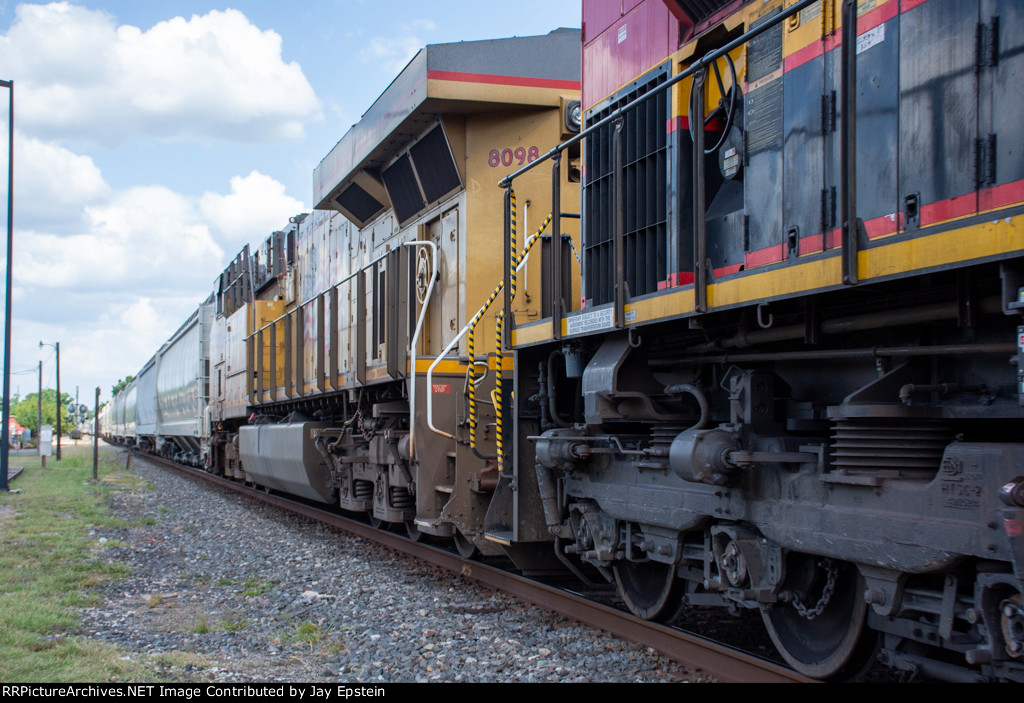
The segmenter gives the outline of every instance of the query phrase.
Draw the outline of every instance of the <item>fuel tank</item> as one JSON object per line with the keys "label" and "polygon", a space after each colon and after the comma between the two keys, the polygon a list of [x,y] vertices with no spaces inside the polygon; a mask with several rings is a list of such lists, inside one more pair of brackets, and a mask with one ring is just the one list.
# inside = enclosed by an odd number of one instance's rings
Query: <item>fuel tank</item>
{"label": "fuel tank", "polygon": [[329,423],[311,422],[247,426],[240,428],[239,451],[245,472],[257,484],[317,501],[332,503],[329,468],[316,448],[312,439],[313,430],[325,428]]}

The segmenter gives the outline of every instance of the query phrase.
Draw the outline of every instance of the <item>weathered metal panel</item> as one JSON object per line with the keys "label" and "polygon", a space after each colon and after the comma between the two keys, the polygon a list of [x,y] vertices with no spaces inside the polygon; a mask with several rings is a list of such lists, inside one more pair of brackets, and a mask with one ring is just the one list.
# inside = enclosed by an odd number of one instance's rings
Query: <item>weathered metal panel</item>
{"label": "weathered metal panel", "polygon": [[[583,49],[583,73],[587,79],[582,88],[582,101],[584,110],[588,110],[648,70],[658,65],[678,47],[678,23],[661,0],[647,0],[632,7],[628,2],[622,3],[621,16],[613,17],[616,13],[611,10],[598,10],[593,21],[608,25],[601,30],[589,24],[585,28],[587,36]],[[619,7],[621,3],[616,2],[612,7]]]}
{"label": "weathered metal panel", "polygon": [[975,143],[977,135],[977,74],[975,69],[978,3],[959,0],[929,0],[903,13],[900,22],[900,164],[900,193],[903,199],[916,196],[920,218],[906,217],[908,229],[976,211],[975,187]]}
{"label": "weathered metal panel", "polygon": [[984,183],[985,186],[1001,186],[1016,183],[1016,187],[1003,197],[985,198],[979,204],[981,210],[1024,200],[1024,191],[1019,182],[1024,180],[1024,159],[1021,155],[1021,146],[1024,142],[1024,121],[1019,112],[1023,101],[1021,77],[1024,73],[1024,5],[1018,0],[983,0],[980,22],[996,47],[997,56],[980,70],[984,73],[992,75],[985,82],[978,102],[984,107],[991,100],[991,117],[979,126],[979,138],[987,139],[989,134],[994,136],[995,148],[993,169],[994,183]]}

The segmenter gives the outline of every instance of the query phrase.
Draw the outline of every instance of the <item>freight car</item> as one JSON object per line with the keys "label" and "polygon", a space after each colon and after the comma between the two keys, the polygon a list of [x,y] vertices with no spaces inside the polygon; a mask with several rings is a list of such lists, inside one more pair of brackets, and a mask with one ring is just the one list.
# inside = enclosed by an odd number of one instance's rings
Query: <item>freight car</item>
{"label": "freight car", "polygon": [[189,318],[112,401],[102,408],[100,414],[101,432],[105,439],[114,443],[154,453],[193,466],[202,466],[208,453],[209,357],[210,332],[213,304],[212,295]]}
{"label": "freight car", "polygon": [[668,621],[685,605],[756,610],[783,657],[799,671],[821,678],[852,678],[872,662],[952,680],[1024,680],[1024,447],[1017,438],[1024,404],[1024,170],[1020,86],[1024,9],[1011,0],[627,0],[583,5],[582,93],[576,98],[579,34],[562,31],[540,37],[426,47],[314,172],[315,210],[236,258],[216,283],[211,337],[208,469],[404,525],[412,537],[452,538],[463,555],[504,553],[525,573],[565,571],[614,583],[628,607],[642,617]]}

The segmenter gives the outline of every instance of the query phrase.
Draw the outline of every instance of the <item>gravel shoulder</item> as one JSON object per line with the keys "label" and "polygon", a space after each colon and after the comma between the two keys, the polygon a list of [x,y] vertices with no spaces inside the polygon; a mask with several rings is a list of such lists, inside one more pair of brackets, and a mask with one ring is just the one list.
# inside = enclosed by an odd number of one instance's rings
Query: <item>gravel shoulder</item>
{"label": "gravel shoulder", "polygon": [[110,508],[114,514],[139,526],[96,532],[106,557],[131,567],[129,578],[97,586],[103,601],[99,607],[83,609],[80,635],[120,644],[131,658],[161,662],[162,675],[173,681],[250,682],[650,682],[708,681],[652,651],[466,582],[455,576],[302,518],[203,485],[134,456],[131,467],[141,480],[140,488],[118,492]]}

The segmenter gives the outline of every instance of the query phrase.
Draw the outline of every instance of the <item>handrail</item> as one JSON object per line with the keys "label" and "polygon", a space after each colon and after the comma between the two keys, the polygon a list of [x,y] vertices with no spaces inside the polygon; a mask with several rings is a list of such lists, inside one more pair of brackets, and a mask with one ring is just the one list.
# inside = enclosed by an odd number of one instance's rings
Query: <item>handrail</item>
{"label": "handrail", "polygon": [[[503,177],[497,185],[505,190],[505,225],[504,236],[505,266],[505,310],[511,310],[511,291],[514,287],[510,248],[512,211],[512,181],[547,160],[553,160],[553,211],[560,214],[560,159],[563,151],[610,124],[621,124],[625,114],[687,78],[703,74],[718,59],[785,21],[818,0],[798,0],[795,4],[717,49],[705,54],[685,69],[653,89],[614,110],[610,114],[516,171]],[[621,210],[616,225],[615,259],[616,263],[615,328],[624,327],[626,298],[623,288],[624,276],[624,253],[622,249]],[[551,312],[552,339],[557,340],[561,337],[560,320],[563,314],[558,302],[561,298],[562,281],[560,267],[551,266],[553,304]],[[705,261],[695,261],[695,290],[698,313],[706,304],[706,289]],[[694,164],[703,164],[702,152],[694,151]],[[695,222],[695,247],[702,239],[697,230],[699,225]],[[509,336],[515,325],[513,320],[505,329],[505,337]],[[853,16],[853,12],[846,9],[853,0],[845,0],[844,13]],[[560,250],[554,250],[552,259],[558,263]],[[617,173],[615,178],[616,188],[620,187],[621,174]],[[552,230],[558,232],[560,222],[557,216]],[[848,255],[849,245],[844,245],[844,255]],[[617,129],[616,144],[621,140]],[[695,209],[694,220],[699,214]]]}
{"label": "handrail", "polygon": [[[492,398],[494,402],[495,422],[495,442],[499,476],[503,476],[504,472],[503,418],[503,376],[500,364],[496,375],[494,392]],[[506,310],[497,311],[495,319],[496,348],[501,349],[503,334],[503,328]]]}
{"label": "handrail", "polygon": [[409,347],[411,378],[409,394],[410,413],[409,426],[409,459],[414,462],[415,456],[416,364],[417,362],[416,347],[425,319],[431,295],[440,271],[440,263],[436,243],[428,240],[404,242],[402,247],[415,247],[426,246],[431,248],[432,254],[433,269],[414,333],[410,340]]}
{"label": "handrail", "polygon": [[[321,291],[305,301],[297,305],[289,311],[283,314],[246,337],[247,341],[262,332],[293,314],[298,310],[315,301],[325,294],[351,280],[368,269],[386,258],[391,250],[388,250],[383,254],[372,260],[354,272],[343,278],[336,283]],[[257,302],[254,297],[253,302]]]}
{"label": "handrail", "polygon": [[[449,438],[454,440],[454,435],[446,432],[435,427],[433,423],[433,410],[432,399],[433,393],[432,374],[437,365],[442,361],[454,347],[487,310],[493,301],[503,291],[504,281],[500,281],[492,293],[488,300],[474,316],[474,317],[445,348],[429,367],[427,373],[428,400],[427,407],[427,420],[429,429],[439,435]],[[539,230],[528,238],[523,251],[517,260],[517,270],[521,269],[531,248],[547,226],[547,219]]]}
{"label": "handrail", "polygon": [[[468,402],[470,437],[470,447],[476,452],[476,413],[475,390],[475,346],[474,335],[476,326],[503,288],[503,283],[499,283],[488,299],[469,324],[469,333],[467,347],[467,352],[469,359],[469,370],[468,374],[469,388]],[[525,266],[527,254],[539,237],[551,222],[554,214],[549,213],[535,234],[528,238],[522,254],[516,260],[517,271]],[[502,367],[501,344],[495,347],[498,352],[498,366],[499,386]],[[482,456],[479,458],[497,458],[490,456]]]}
{"label": "handrail", "polygon": [[537,166],[544,161],[555,157],[570,146],[575,144],[602,127],[618,119],[625,113],[635,108],[643,102],[711,65],[714,61],[791,17],[810,5],[821,0],[801,0],[759,26],[752,29],[716,50],[709,52],[689,66],[686,70],[674,76],[656,88],[617,109],[601,120],[590,126],[566,141],[554,147],[543,155],[514,172],[503,177],[498,183],[498,188],[507,188],[514,179]]}

